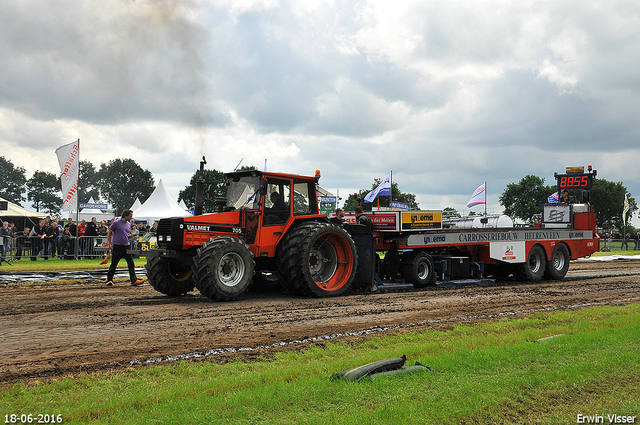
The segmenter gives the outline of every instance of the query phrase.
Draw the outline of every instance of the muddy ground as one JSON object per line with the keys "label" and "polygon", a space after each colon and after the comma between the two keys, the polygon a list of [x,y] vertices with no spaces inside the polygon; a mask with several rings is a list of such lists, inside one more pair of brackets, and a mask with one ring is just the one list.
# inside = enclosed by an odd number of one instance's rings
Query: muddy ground
{"label": "muddy ground", "polygon": [[147,284],[137,288],[121,283],[108,288],[100,282],[89,282],[84,284],[0,287],[0,385],[73,373],[169,362],[179,358],[199,358],[223,362],[236,357],[253,358],[285,349],[300,349],[332,339],[365,338],[370,334],[432,327],[449,327],[456,323],[471,323],[503,317],[519,317],[543,310],[577,308],[594,305],[640,302],[640,260],[607,262],[573,262],[565,279],[534,284],[517,282],[511,279],[498,281],[495,285],[446,288],[430,288],[426,290],[354,295],[328,299],[307,299],[280,293],[252,293],[244,300],[228,303],[214,303],[195,292],[183,297],[168,297],[156,292]]}

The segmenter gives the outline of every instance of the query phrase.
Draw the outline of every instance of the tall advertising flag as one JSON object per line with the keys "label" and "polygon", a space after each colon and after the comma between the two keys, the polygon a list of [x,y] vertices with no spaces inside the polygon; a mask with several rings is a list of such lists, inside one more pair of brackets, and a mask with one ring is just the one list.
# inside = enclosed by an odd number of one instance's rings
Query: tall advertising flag
{"label": "tall advertising flag", "polygon": [[626,227],[626,216],[630,208],[628,198],[626,193],[625,195],[624,205],[623,216],[623,222]]}
{"label": "tall advertising flag", "polygon": [[63,211],[76,211],[78,207],[77,191],[78,187],[79,163],[79,139],[72,143],[59,147],[55,152],[57,156],[61,171],[61,182],[63,198]]}
{"label": "tall advertising flag", "polygon": [[472,195],[467,205],[468,208],[472,208],[470,207],[481,204],[486,204],[485,198],[485,194],[486,182],[485,182],[476,189]]}
{"label": "tall advertising flag", "polygon": [[391,183],[391,171],[386,178],[378,185],[378,187],[371,192],[365,197],[364,202],[369,203],[373,202],[378,196],[391,196],[392,192],[391,191],[392,186]]}

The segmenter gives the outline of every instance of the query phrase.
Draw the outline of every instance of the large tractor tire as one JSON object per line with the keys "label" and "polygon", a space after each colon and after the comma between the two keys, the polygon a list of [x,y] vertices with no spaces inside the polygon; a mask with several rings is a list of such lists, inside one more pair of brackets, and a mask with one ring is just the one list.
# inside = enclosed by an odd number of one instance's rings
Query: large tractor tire
{"label": "large tractor tire", "polygon": [[406,282],[413,284],[414,288],[423,288],[435,284],[436,279],[437,277],[434,269],[434,265],[431,256],[423,252],[418,252],[416,253],[410,253],[406,260],[404,258],[402,269],[404,278]]}
{"label": "large tractor tire", "polygon": [[285,236],[279,245],[276,254],[276,269],[279,277],[289,291],[305,296],[322,297],[330,297],[342,295],[349,290],[356,274],[357,262],[357,255],[355,245],[352,238],[343,228],[326,223],[312,222],[306,222],[290,230]]}
{"label": "large tractor tire", "polygon": [[531,249],[529,253],[527,262],[517,265],[513,276],[519,281],[528,281],[532,282],[539,281],[543,278],[546,268],[546,256],[543,248],[539,245],[535,245]]}
{"label": "large tractor tire", "polygon": [[250,249],[245,242],[235,237],[218,237],[205,243],[198,250],[193,263],[192,270],[194,275],[195,285],[202,295],[215,301],[231,301],[240,298],[248,289],[253,277],[255,263]]}
{"label": "large tractor tire", "polygon": [[163,294],[171,296],[178,296],[183,295],[193,290],[195,285],[191,268],[183,263],[174,259],[157,257],[148,257],[145,267],[148,280],[151,286],[157,291]]}
{"label": "large tractor tire", "polygon": [[544,277],[547,279],[558,280],[564,278],[568,270],[570,263],[570,255],[569,250],[564,243],[559,243],[554,247],[550,261],[547,262]]}

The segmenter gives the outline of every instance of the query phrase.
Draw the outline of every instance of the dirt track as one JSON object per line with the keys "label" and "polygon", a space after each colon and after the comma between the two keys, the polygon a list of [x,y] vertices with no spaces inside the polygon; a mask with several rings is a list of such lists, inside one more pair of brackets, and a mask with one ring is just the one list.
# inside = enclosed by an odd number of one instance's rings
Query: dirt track
{"label": "dirt track", "polygon": [[131,287],[124,284],[107,287],[98,282],[79,285],[0,288],[0,354],[0,384],[81,371],[116,368],[132,364],[171,361],[175,356],[200,357],[222,360],[237,356],[251,357],[281,349],[297,349],[330,337],[347,338],[397,329],[450,326],[457,322],[474,322],[512,314],[518,316],[545,309],[564,309],[596,304],[640,302],[640,261],[620,261],[616,262],[572,263],[567,277],[563,281],[523,284],[508,279],[491,286],[476,286],[393,293],[381,293],[326,299],[310,299],[295,297],[283,293],[251,294],[244,300],[230,303],[214,303],[194,292],[186,297],[173,298],[157,293],[147,284],[141,287]]}

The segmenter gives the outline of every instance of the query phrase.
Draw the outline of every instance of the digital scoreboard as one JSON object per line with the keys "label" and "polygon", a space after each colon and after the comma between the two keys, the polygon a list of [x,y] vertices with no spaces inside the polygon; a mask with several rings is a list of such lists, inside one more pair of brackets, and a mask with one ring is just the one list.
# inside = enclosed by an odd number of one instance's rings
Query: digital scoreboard
{"label": "digital scoreboard", "polygon": [[584,167],[567,167],[565,174],[554,174],[557,181],[558,191],[560,192],[565,189],[569,190],[574,189],[591,190],[594,177],[597,175],[597,171],[592,169],[592,168],[589,164],[587,173],[584,172]]}
{"label": "digital scoreboard", "polygon": [[561,175],[556,175],[559,190],[568,189],[583,189],[590,190],[592,186],[593,174],[565,174]]}

